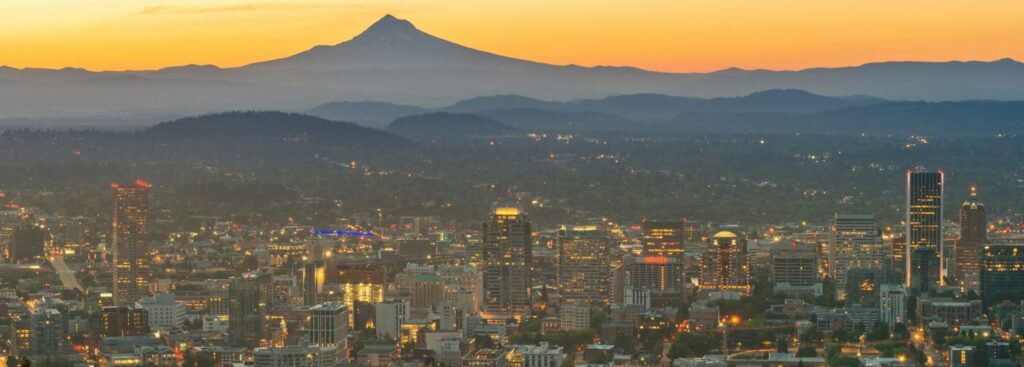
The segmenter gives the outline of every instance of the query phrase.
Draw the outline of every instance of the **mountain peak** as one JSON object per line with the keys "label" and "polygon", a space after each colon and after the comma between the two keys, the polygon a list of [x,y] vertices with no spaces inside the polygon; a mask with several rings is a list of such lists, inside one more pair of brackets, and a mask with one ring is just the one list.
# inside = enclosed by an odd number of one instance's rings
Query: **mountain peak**
{"label": "mountain peak", "polygon": [[412,32],[419,32],[419,30],[408,20],[398,18],[390,14],[386,14],[381,18],[360,34],[357,38],[381,34],[388,34]]}

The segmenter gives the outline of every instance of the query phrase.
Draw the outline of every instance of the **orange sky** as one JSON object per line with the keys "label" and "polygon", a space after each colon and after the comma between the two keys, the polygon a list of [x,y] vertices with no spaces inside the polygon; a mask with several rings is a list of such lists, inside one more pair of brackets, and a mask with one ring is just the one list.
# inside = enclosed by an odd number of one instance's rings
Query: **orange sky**
{"label": "orange sky", "polygon": [[334,44],[351,38],[387,12],[408,20],[429,33],[464,45],[504,55],[556,64],[627,65],[662,71],[708,71],[731,67],[779,69],[853,65],[884,60],[991,60],[1006,57],[1024,60],[1024,1],[1014,0],[857,0],[749,0],[545,0],[377,0],[355,1],[311,0],[5,0],[0,3],[0,66],[57,68],[71,66],[97,70],[148,69],[193,63],[234,66],[291,55],[319,44]]}

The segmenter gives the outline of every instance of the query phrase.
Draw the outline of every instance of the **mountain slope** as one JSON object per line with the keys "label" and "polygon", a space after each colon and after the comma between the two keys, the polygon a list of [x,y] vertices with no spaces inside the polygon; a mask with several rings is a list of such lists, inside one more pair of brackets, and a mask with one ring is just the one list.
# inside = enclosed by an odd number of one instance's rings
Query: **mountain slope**
{"label": "mountain slope", "polygon": [[615,115],[589,111],[553,111],[541,109],[523,108],[512,108],[482,111],[475,113],[521,130],[540,131],[553,131],[557,132],[566,131],[629,131],[646,130],[652,128],[643,123],[626,119]]}
{"label": "mountain slope", "polygon": [[262,142],[304,142],[311,141],[341,145],[371,147],[409,143],[404,139],[381,131],[359,126],[348,122],[330,121],[315,117],[293,113],[271,112],[227,112],[180,119],[161,123],[139,132],[141,138],[153,139],[161,142],[178,141],[207,141],[227,144],[240,143],[249,145]]}
{"label": "mountain slope", "polygon": [[370,101],[356,102],[341,101],[323,104],[306,111],[306,114],[330,120],[353,122],[364,126],[382,129],[397,118],[412,115],[426,113],[427,109],[416,106],[400,105],[391,103]]}
{"label": "mountain slope", "polygon": [[440,109],[444,111],[463,113],[472,113],[491,110],[528,108],[534,109],[560,110],[564,109],[563,104],[559,102],[544,101],[519,95],[495,95],[493,96],[482,96],[460,101],[450,106],[448,106]]}
{"label": "mountain slope", "polygon": [[485,117],[470,114],[439,112],[403,117],[395,120],[387,127],[385,131],[416,140],[449,139],[462,138],[472,136],[491,136],[504,135],[516,132],[515,128],[495,121]]}
{"label": "mountain slope", "polygon": [[797,89],[773,89],[753,93],[745,96],[737,97],[724,97],[702,100],[687,107],[685,111],[696,112],[751,113],[758,113],[805,114],[867,105],[877,103],[885,102],[885,100],[874,98],[848,98],[824,96]]}
{"label": "mountain slope", "polygon": [[1024,134],[1024,102],[974,101],[954,102],[887,102],[800,115],[791,115],[767,112],[751,112],[747,113],[694,111],[681,114],[675,119],[674,126],[680,130],[690,132],[736,132],[841,134],[950,136],[986,135],[990,136],[1001,134],[1010,136]]}
{"label": "mountain slope", "polygon": [[674,92],[687,95],[707,97],[742,95],[768,89],[800,89],[819,94],[832,95],[867,95],[895,100],[953,100],[976,99],[1009,100],[1024,99],[1024,64],[1008,58],[987,62],[983,61],[915,62],[884,62],[837,68],[814,68],[795,71],[780,71],[731,69],[703,75],[683,82]]}

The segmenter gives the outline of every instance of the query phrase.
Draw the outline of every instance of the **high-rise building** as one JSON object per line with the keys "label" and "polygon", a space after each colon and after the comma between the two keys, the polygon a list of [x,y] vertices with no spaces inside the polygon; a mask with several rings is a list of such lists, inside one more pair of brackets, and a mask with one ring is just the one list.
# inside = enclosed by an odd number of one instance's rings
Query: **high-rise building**
{"label": "high-rise building", "polygon": [[865,268],[883,268],[883,259],[885,255],[878,233],[874,215],[868,214],[836,214],[830,237],[829,251],[830,275],[835,282],[837,299],[844,299],[848,273],[850,269]]}
{"label": "high-rise building", "polygon": [[945,263],[951,256],[943,245],[943,210],[942,206],[944,187],[944,174],[941,170],[934,172],[915,172],[907,170],[905,213],[907,263],[905,273],[907,286],[919,290],[933,289],[938,285],[944,285]]}
{"label": "high-rise building", "polygon": [[48,355],[63,354],[63,348],[66,337],[66,321],[63,315],[58,310],[50,308],[38,308],[32,313],[31,318],[32,327],[31,332],[31,354],[38,355]]}
{"label": "high-rise building", "polygon": [[622,305],[639,306],[644,310],[650,308],[652,304],[651,297],[651,292],[649,288],[643,287],[636,288],[631,285],[624,285],[622,290],[623,296],[621,302],[616,304]]}
{"label": "high-rise building", "polygon": [[313,306],[320,303],[320,295],[323,291],[326,274],[325,266],[322,261],[308,260],[303,266],[302,278],[303,306]]}
{"label": "high-rise building", "polygon": [[742,294],[748,294],[751,288],[750,277],[750,269],[745,239],[739,237],[736,233],[729,231],[721,231],[712,236],[711,243],[701,258],[700,281],[701,291],[714,292],[736,292]]}
{"label": "high-rise building", "polygon": [[312,346],[332,348],[337,351],[339,360],[344,360],[348,357],[347,348],[347,342],[349,311],[345,305],[337,302],[330,302],[314,306],[309,311],[309,321],[307,326],[308,334],[308,341]]}
{"label": "high-rise building", "polygon": [[824,291],[818,269],[818,245],[811,243],[799,243],[794,241],[790,244],[781,244],[770,249],[771,261],[771,274],[774,288],[777,292],[789,294],[806,294],[819,295]]}
{"label": "high-rise building", "polygon": [[133,308],[126,306],[106,306],[101,309],[98,335],[103,337],[137,336],[146,334],[150,331],[148,313],[146,310],[139,308]]}
{"label": "high-rise building", "polygon": [[408,303],[401,301],[396,301],[392,300],[383,302],[375,305],[375,325],[378,338],[396,340],[400,337],[401,326],[409,317],[409,310]]}
{"label": "high-rise building", "polygon": [[602,302],[608,302],[610,282],[610,253],[611,241],[607,231],[601,230],[594,226],[564,226],[559,230],[558,241],[558,275],[560,290],[560,294],[563,299],[572,299],[587,303]]}
{"label": "high-rise building", "polygon": [[[358,327],[355,322],[355,316],[357,312],[356,304],[373,305],[384,301],[384,291],[387,273],[386,268],[376,265],[343,265],[337,267],[337,271],[328,274],[328,281],[332,281],[331,276],[337,275],[336,282],[340,285],[343,303],[351,310],[350,325],[354,328]],[[373,318],[370,315],[367,319]]]}
{"label": "high-rise building", "polygon": [[953,300],[952,298],[940,297],[933,298],[926,295],[920,295],[917,301],[915,313],[917,319],[922,325],[926,325],[928,322],[935,321],[945,322],[951,326],[956,327],[963,325],[973,324],[983,313],[983,300]]}
{"label": "high-rise building", "polygon": [[894,324],[906,324],[906,313],[907,309],[906,298],[907,294],[905,288],[897,284],[882,284],[879,293],[879,298],[880,320],[888,324],[891,331]]}
{"label": "high-rise building", "polygon": [[113,271],[113,290],[115,302],[119,305],[132,305],[140,299],[148,295],[150,273],[147,244],[148,228],[148,207],[150,184],[141,180],[137,180],[131,185],[111,184],[114,191],[114,210],[112,224],[112,237],[114,266]]}
{"label": "high-rise building", "polygon": [[352,330],[361,330],[359,331],[370,329],[374,327],[375,312],[373,303],[362,302],[356,301],[352,309],[350,309],[350,325]]}
{"label": "high-rise building", "polygon": [[447,302],[442,302],[442,304],[438,306],[438,312],[439,320],[437,330],[444,331],[461,330],[465,313],[464,309],[453,303]]}
{"label": "high-rise building", "polygon": [[431,273],[422,273],[415,276],[414,281],[412,307],[419,309],[431,309],[440,303],[444,298],[444,288],[441,279],[437,274]]}
{"label": "high-rise building", "polygon": [[531,305],[531,293],[532,279],[531,272],[532,248],[531,225],[522,209],[514,205],[495,205],[488,221],[483,224],[482,240],[483,300],[483,310],[490,313],[520,313],[527,312]]}
{"label": "high-rise building", "polygon": [[[902,273],[906,272],[908,250],[907,252],[906,235],[905,231],[900,234],[894,233],[891,239],[891,246],[890,261],[888,265],[890,268],[898,270]],[[905,284],[906,279],[902,280]]]}
{"label": "high-rise building", "polygon": [[429,259],[436,254],[436,244],[430,239],[426,237],[412,237],[410,238],[401,238],[396,241],[396,246],[399,256],[406,261],[415,262],[423,261]]}
{"label": "high-rise building", "polygon": [[683,257],[685,251],[683,246],[685,242],[686,234],[685,220],[649,220],[645,218],[642,224],[642,231],[641,238],[643,246],[644,256],[651,256]]}
{"label": "high-rise building", "polygon": [[[626,289],[634,292],[642,289],[648,291],[648,295],[651,305],[657,307],[682,305],[685,295],[684,280],[685,270],[683,260],[678,258],[657,256],[627,256],[624,260],[620,270],[623,274],[624,281],[619,292],[624,294]],[[622,299],[629,298],[623,295]]]}
{"label": "high-rise building", "polygon": [[230,279],[209,279],[204,282],[208,291],[207,306],[207,312],[213,315],[220,316],[229,316],[229,293]]}
{"label": "high-rise building", "polygon": [[240,277],[232,278],[229,287],[229,295],[228,344],[233,347],[255,348],[260,346],[263,337],[264,321],[266,313],[266,305],[263,301],[265,296],[262,294],[266,289],[263,284],[269,274],[265,274],[258,272],[250,272]]}
{"label": "high-rise building", "polygon": [[901,284],[903,280],[900,272],[887,268],[856,268],[848,270],[845,292],[844,304],[848,307],[858,304],[870,308],[877,308],[879,299],[880,286],[888,284]]}
{"label": "high-rise building", "polygon": [[13,262],[28,260],[42,256],[44,252],[44,244],[46,237],[46,232],[41,228],[37,226],[29,224],[24,224],[13,230],[7,251],[8,258]]}
{"label": "high-rise building", "polygon": [[447,337],[441,339],[435,353],[435,358],[440,365],[444,367],[462,367],[462,363],[463,351],[461,347],[461,338],[455,337]]}
{"label": "high-rise building", "polygon": [[936,249],[928,247],[919,247],[911,252],[908,260],[911,267],[909,271],[913,273],[911,277],[909,277],[911,281],[910,288],[916,290],[922,291],[935,288],[937,282],[934,277],[938,274],[939,263],[940,259]]}
{"label": "high-rise building", "polygon": [[982,299],[986,307],[1005,301],[1010,301],[1017,303],[1024,299],[1024,244],[993,244],[983,246],[981,253],[980,266],[980,286]]}
{"label": "high-rise building", "polygon": [[959,213],[960,229],[959,237],[956,243],[955,250],[956,255],[955,268],[956,280],[963,291],[973,290],[979,291],[979,267],[981,246],[987,242],[987,219],[984,205],[977,200],[977,188],[972,187],[968,199],[961,205]]}
{"label": "high-rise building", "polygon": [[587,303],[574,300],[564,300],[559,307],[559,321],[562,330],[581,330],[590,328],[590,319],[591,305]]}

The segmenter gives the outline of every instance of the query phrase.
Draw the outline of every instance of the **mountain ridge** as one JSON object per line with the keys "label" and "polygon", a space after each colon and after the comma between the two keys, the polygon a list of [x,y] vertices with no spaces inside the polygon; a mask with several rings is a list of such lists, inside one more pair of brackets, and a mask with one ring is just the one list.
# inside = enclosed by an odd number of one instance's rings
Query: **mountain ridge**
{"label": "mountain ridge", "polygon": [[356,36],[337,44],[317,46],[291,56],[229,68],[207,65],[182,65],[142,71],[91,71],[75,68],[54,69],[0,68],[0,119],[18,117],[63,117],[83,114],[122,117],[126,105],[135,111],[155,111],[182,116],[212,112],[250,109],[300,111],[315,105],[342,100],[374,100],[436,108],[474,97],[500,95],[519,95],[541,100],[564,102],[634,94],[657,94],[708,98],[741,96],[768,89],[800,89],[823,95],[866,95],[892,100],[949,100],[982,99],[1005,100],[1024,99],[1024,64],[1008,58],[993,61],[941,62],[887,62],[840,68],[812,68],[795,71],[751,71],[733,68],[711,73],[665,73],[624,66],[600,66],[556,65],[515,58],[467,47],[426,33],[407,20],[387,15]]}

